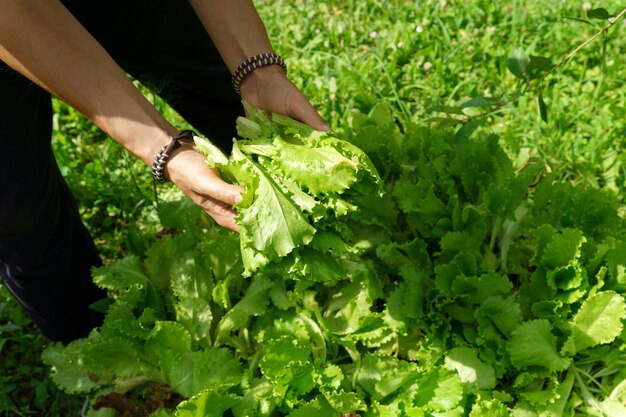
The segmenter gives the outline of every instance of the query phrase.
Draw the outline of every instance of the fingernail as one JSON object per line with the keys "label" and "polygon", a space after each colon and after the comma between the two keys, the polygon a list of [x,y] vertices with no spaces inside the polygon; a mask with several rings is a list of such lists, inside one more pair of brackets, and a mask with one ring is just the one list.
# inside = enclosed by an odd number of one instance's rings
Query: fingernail
{"label": "fingernail", "polygon": [[241,194],[237,194],[234,199],[235,203],[233,204],[236,204],[242,201],[243,198]]}
{"label": "fingernail", "polygon": [[331,129],[328,125],[324,124],[323,123],[322,130],[326,131],[330,131]]}

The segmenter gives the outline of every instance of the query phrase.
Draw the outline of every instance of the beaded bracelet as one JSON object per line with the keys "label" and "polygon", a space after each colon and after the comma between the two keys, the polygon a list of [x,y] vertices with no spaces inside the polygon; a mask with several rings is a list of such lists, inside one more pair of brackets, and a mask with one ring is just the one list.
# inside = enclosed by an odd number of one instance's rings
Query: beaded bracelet
{"label": "beaded bracelet", "polygon": [[153,162],[152,171],[153,177],[160,182],[165,182],[164,169],[172,151],[181,146],[180,141],[192,140],[196,133],[191,130],[183,130],[177,135],[173,137],[171,141],[160,149]]}
{"label": "beaded bracelet", "polygon": [[278,55],[274,53],[264,53],[250,57],[243,61],[235,70],[232,77],[232,84],[237,94],[241,95],[240,87],[243,80],[246,76],[254,70],[261,67],[271,65],[280,65],[286,74],[287,68],[282,58]]}

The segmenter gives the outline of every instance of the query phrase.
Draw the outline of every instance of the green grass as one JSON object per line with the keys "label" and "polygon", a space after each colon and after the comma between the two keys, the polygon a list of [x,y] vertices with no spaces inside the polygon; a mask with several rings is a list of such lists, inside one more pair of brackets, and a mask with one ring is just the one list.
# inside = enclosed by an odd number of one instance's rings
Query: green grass
{"label": "green grass", "polygon": [[[351,109],[366,111],[381,99],[393,103],[398,120],[425,122],[434,115],[426,109],[437,104],[457,105],[474,96],[498,96],[518,91],[517,79],[506,69],[506,58],[513,49],[521,49],[528,53],[548,57],[555,63],[594,33],[594,28],[581,22],[565,19],[564,16],[585,17],[580,3],[550,1],[472,2],[429,1],[425,2],[298,2],[275,1],[262,3],[261,11],[267,22],[277,21],[280,25],[270,25],[271,37],[277,50],[285,56],[290,67],[290,74],[334,127],[347,124]],[[535,96],[527,95],[489,119],[483,128],[499,135],[514,158],[521,152],[540,157],[549,169],[562,173],[563,177],[595,186],[607,186],[622,195],[623,184],[626,107],[626,76],[624,70],[626,45],[623,21],[612,32],[606,53],[606,72],[601,72],[602,50],[600,41],[591,44],[546,82],[544,97],[548,106],[548,123],[541,122]],[[602,3],[611,11],[618,10],[619,2]],[[305,24],[300,23],[306,13],[312,18]]]}
{"label": "green grass", "polygon": [[[497,2],[478,0],[383,1],[379,0],[309,1],[261,0],[257,2],[275,48],[287,61],[290,78],[300,87],[335,130],[348,124],[354,111],[366,112],[381,100],[391,103],[399,123],[427,123],[435,115],[427,110],[436,104],[457,105],[475,96],[497,96],[515,93],[520,87],[518,80],[507,70],[506,59],[514,48],[557,62],[596,31],[592,26],[563,17],[584,17],[583,2],[547,0]],[[569,63],[546,80],[543,93],[548,109],[548,123],[541,121],[535,94],[528,94],[488,117],[479,129],[497,134],[512,158],[522,164],[530,157],[538,158],[549,171],[557,172],[561,179],[612,191],[625,201],[626,154],[626,20],[612,28],[604,60],[601,40],[580,51]],[[158,230],[155,197],[149,170],[77,113],[56,100],[53,144],[60,166],[79,203],[82,216],[107,261],[127,253],[129,229],[148,239]],[[12,322],[20,328],[0,327],[0,416],[76,416],[83,399],[66,396],[56,390],[38,359],[45,342],[3,289],[0,293],[0,326]],[[180,125],[180,119],[160,98],[142,89],[165,116]],[[609,0],[596,4],[614,12],[624,7],[623,1]],[[160,191],[165,197],[173,192],[169,186]]]}
{"label": "green grass", "polygon": [[59,391],[48,375],[48,370],[41,365],[40,358],[41,352],[48,342],[36,329],[34,325],[26,318],[19,307],[10,297],[6,288],[0,286],[0,417],[29,416],[47,417],[76,416],[83,404],[84,398],[67,395]]}

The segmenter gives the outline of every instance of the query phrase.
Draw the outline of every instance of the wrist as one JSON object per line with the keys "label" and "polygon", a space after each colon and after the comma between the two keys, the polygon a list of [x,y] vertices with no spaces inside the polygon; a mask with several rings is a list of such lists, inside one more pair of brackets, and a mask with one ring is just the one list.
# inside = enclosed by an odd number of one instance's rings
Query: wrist
{"label": "wrist", "polygon": [[248,97],[255,92],[259,90],[261,86],[271,84],[273,80],[286,78],[286,75],[283,69],[277,65],[270,65],[268,66],[260,67],[248,74],[241,83],[240,90],[242,98]]}
{"label": "wrist", "polygon": [[258,74],[268,75],[275,71],[279,68],[282,73],[286,75],[287,69],[286,64],[280,56],[272,52],[270,53],[263,53],[252,56],[242,61],[233,72],[232,79],[232,84],[234,89],[237,94],[241,95],[241,87],[242,83],[251,77],[255,77]]}
{"label": "wrist", "polygon": [[171,178],[167,169],[168,164],[178,153],[184,149],[186,144],[192,147],[193,139],[196,133],[191,130],[184,130],[169,139],[171,140],[163,146],[155,155],[152,165],[152,174],[155,179],[160,182],[164,182]]}

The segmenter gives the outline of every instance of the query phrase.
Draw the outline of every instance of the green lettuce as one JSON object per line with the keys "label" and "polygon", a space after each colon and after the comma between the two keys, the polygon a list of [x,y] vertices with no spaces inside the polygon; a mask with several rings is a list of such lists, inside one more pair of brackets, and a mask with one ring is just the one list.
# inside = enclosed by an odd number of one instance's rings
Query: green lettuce
{"label": "green lettuce", "polygon": [[[229,159],[207,140],[195,137],[196,149],[207,156],[207,164],[218,169],[224,178],[229,179],[244,187],[243,200],[235,206],[238,212],[236,222],[240,229],[241,252],[246,276],[272,262],[291,256],[295,265],[289,269],[295,275],[311,275],[302,267],[298,266],[298,250],[311,245],[316,235],[322,231],[336,231],[342,247],[346,246],[344,236],[345,229],[339,217],[359,211],[354,202],[357,196],[380,192],[381,181],[377,171],[367,155],[360,149],[328,132],[318,132],[301,123],[281,115],[268,115],[246,103],[250,117],[238,119],[238,130],[244,139],[235,142]],[[312,259],[315,255],[309,253],[305,258]]]}
{"label": "green lettuce", "polygon": [[367,114],[357,114],[340,132],[317,132],[286,117],[266,114],[248,106],[250,117],[239,119],[240,139],[229,158],[199,137],[196,146],[225,179],[245,187],[244,199],[237,205],[240,235],[215,227],[189,200],[168,203],[159,208],[160,221],[173,232],[156,239],[143,251],[94,270],[94,281],[109,292],[105,322],[88,337],[63,346],[52,344],[43,355],[57,384],[68,392],[98,396],[114,390],[132,397],[150,389],[151,384],[164,384],[183,401],[173,410],[158,410],[152,417],[256,416],[261,417],[343,415],[410,417],[453,416],[623,416],[626,397],[626,337],[622,323],[626,317],[626,227],[612,195],[561,182],[532,162],[517,168],[492,135],[457,136],[454,132],[405,123],[400,129],[387,103],[378,104]]}

